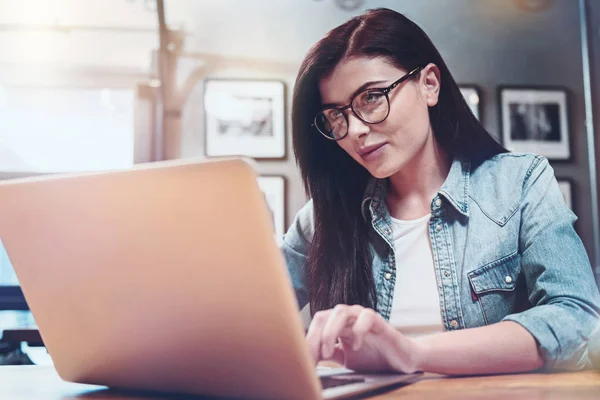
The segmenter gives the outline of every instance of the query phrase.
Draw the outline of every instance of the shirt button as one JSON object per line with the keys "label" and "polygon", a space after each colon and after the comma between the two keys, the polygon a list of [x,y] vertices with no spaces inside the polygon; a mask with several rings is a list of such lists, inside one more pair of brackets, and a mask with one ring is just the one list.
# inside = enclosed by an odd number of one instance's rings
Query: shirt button
{"label": "shirt button", "polygon": [[440,207],[442,203],[442,200],[438,198],[439,199],[436,199],[434,203],[436,207]]}
{"label": "shirt button", "polygon": [[454,328],[458,327],[458,322],[456,320],[452,320],[450,323],[450,325]]}
{"label": "shirt button", "polygon": [[385,231],[386,234],[391,234],[391,230],[388,228],[386,228]]}
{"label": "shirt button", "polygon": [[448,271],[444,271],[444,276],[446,277],[450,277],[450,272]]}
{"label": "shirt button", "polygon": [[505,282],[508,284],[512,283],[512,277],[510,276],[506,276],[505,278]]}
{"label": "shirt button", "polygon": [[389,272],[385,274],[385,278],[386,280],[390,280],[391,278],[391,272],[390,274]]}
{"label": "shirt button", "polygon": [[440,232],[442,229],[442,227],[439,223],[435,228],[436,232]]}

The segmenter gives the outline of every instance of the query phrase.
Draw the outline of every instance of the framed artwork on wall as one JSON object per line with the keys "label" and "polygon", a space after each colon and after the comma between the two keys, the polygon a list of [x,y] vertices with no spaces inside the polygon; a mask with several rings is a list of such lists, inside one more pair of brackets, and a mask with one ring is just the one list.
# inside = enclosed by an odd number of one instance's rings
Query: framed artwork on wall
{"label": "framed artwork on wall", "polygon": [[477,119],[481,121],[481,98],[480,91],[478,87],[474,85],[459,85],[459,88],[468,105],[472,112],[477,118]]}
{"label": "framed artwork on wall", "polygon": [[281,238],[285,233],[285,207],[286,203],[285,194],[285,177],[277,175],[270,176],[268,175],[258,176],[258,183],[260,188],[264,194],[271,213],[275,234],[277,238]]}
{"label": "framed artwork on wall", "polygon": [[574,196],[573,185],[572,180],[563,178],[557,178],[558,184],[561,192],[563,196],[568,207],[574,212]]}
{"label": "framed artwork on wall", "polygon": [[498,89],[500,113],[501,138],[504,146],[511,151],[536,153],[545,156],[550,160],[561,161],[570,160],[572,156],[570,146],[567,89],[546,87],[541,88],[533,87],[503,86]]}
{"label": "framed artwork on wall", "polygon": [[205,81],[204,90],[205,152],[206,156],[244,156],[260,159],[284,159],[286,155],[285,108],[285,86],[282,81],[264,80],[209,79]]}

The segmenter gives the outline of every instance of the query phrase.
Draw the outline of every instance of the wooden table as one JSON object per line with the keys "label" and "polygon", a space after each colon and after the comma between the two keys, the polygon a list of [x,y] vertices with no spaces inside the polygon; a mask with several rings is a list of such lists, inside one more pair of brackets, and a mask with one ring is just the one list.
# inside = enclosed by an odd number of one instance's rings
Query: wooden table
{"label": "wooden table", "polygon": [[[600,399],[600,372],[588,371],[587,372],[552,374],[528,374],[457,378],[449,378],[433,375],[426,375],[416,383],[391,390],[370,398],[381,400],[408,399],[441,399],[445,400],[484,399],[539,400],[569,399],[574,400],[583,399],[596,400]],[[174,397],[149,396],[119,393],[101,387],[68,383],[61,380],[53,367],[33,366],[17,366],[13,367],[0,367],[0,399],[21,400],[69,400],[82,399],[105,400],[160,400]]]}

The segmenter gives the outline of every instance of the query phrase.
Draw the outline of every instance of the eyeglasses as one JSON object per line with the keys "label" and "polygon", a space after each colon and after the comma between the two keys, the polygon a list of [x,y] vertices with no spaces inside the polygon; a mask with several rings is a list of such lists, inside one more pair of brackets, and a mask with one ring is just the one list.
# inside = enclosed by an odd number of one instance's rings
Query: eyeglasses
{"label": "eyeglasses", "polygon": [[343,139],[347,136],[349,123],[345,110],[350,108],[355,115],[363,122],[369,124],[377,124],[383,122],[388,116],[390,111],[389,94],[393,89],[412,77],[420,71],[423,67],[417,67],[403,76],[386,88],[375,88],[367,89],[356,94],[348,105],[341,107],[329,107],[322,110],[315,116],[312,126],[316,127],[318,131],[328,139],[336,141]]}

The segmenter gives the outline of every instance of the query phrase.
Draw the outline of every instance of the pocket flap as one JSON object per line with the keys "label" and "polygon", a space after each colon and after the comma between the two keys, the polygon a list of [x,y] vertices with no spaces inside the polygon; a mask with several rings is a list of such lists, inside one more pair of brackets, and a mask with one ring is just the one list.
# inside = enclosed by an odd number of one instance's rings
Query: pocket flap
{"label": "pocket flap", "polygon": [[517,278],[520,271],[520,254],[516,252],[508,256],[503,257],[491,263],[485,265],[467,274],[472,288],[474,292],[478,294],[494,291],[510,291],[514,290]]}

